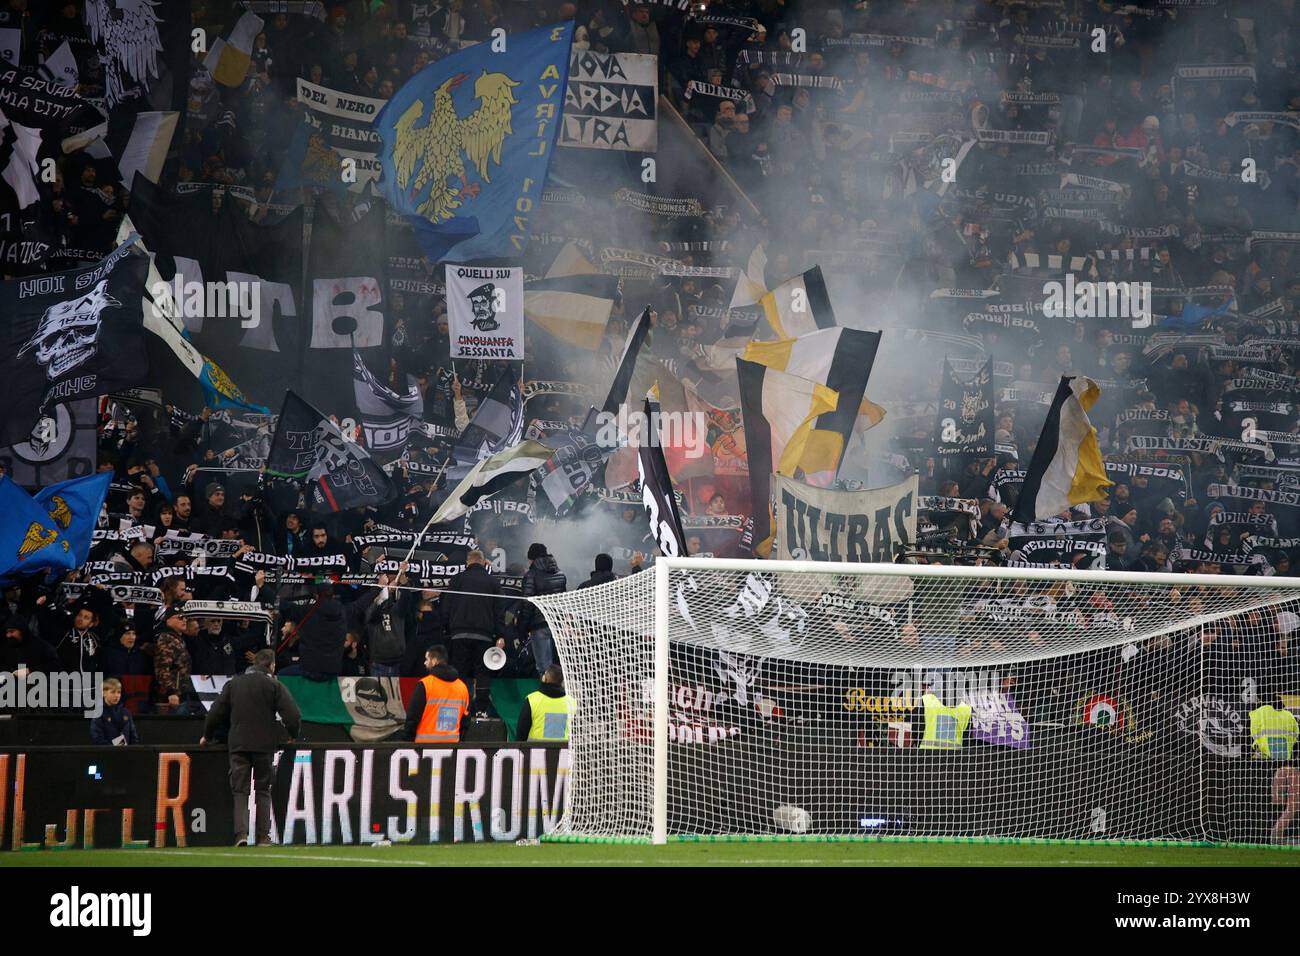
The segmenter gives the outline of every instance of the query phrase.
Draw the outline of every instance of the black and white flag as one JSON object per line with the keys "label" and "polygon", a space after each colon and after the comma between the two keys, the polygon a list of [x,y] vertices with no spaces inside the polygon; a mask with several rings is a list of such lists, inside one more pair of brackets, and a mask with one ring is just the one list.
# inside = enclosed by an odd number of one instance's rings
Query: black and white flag
{"label": "black and white flag", "polygon": [[649,440],[641,444],[638,451],[638,465],[643,501],[652,534],[661,554],[671,557],[689,557],[686,547],[686,538],[674,496],[671,481],[663,451],[659,441],[658,427],[659,405],[647,398],[644,404],[645,423],[649,433]]}
{"label": "black and white flag", "polygon": [[398,394],[378,380],[366,365],[359,352],[353,350],[353,375],[354,395],[366,444],[373,458],[382,464],[398,459],[406,448],[413,420],[420,421],[423,415],[423,399],[416,385],[408,379],[408,391],[403,394]]}
{"label": "black and white flag", "polygon": [[466,429],[457,439],[455,445],[455,460],[462,464],[472,464],[512,445],[519,441],[524,429],[524,402],[516,368],[511,362],[503,368],[489,392],[480,402]]}
{"label": "black and white flag", "polygon": [[443,502],[427,524],[425,529],[457,519],[469,513],[479,501],[518,481],[545,464],[552,454],[552,449],[536,441],[522,441],[478,462]]}
{"label": "black and white flag", "polygon": [[6,410],[0,428],[0,446],[27,441],[39,421],[67,402],[145,383],[149,369],[145,352],[144,299],[148,260],[129,251],[134,238],[92,267],[17,279],[0,285],[0,313],[4,316],[8,331],[0,360],[0,377],[6,388]]}
{"label": "black and white flag", "polygon": [[103,72],[106,100],[110,110],[122,107],[132,112],[148,109],[184,110],[189,87],[189,68],[191,56],[191,3],[187,0],[85,0],[84,11],[86,33],[95,46]]}
{"label": "black and white flag", "polygon": [[360,446],[346,439],[336,424],[293,392],[287,391],[268,457],[266,471],[268,476],[306,483],[305,490],[314,510],[336,512],[359,506],[380,506],[396,497],[396,489],[387,474]]}

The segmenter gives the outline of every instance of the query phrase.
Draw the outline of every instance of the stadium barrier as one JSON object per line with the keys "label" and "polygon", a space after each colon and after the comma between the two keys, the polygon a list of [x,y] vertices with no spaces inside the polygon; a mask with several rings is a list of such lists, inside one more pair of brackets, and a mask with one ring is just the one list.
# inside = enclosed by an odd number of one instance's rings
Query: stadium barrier
{"label": "stadium barrier", "polygon": [[[273,797],[273,839],[283,843],[348,845],[536,839],[553,829],[567,805],[568,748],[555,744],[413,746],[400,744],[320,744],[296,745],[279,753]],[[187,748],[147,745],[135,747],[0,747],[0,852],[95,848],[223,846],[233,841],[233,808],[225,747]]]}

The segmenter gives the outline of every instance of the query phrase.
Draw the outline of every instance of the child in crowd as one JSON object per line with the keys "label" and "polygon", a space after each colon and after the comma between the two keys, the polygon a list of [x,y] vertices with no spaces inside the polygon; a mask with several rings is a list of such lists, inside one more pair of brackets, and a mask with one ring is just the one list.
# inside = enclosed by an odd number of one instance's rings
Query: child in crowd
{"label": "child in crowd", "polygon": [[94,744],[119,746],[141,743],[140,738],[135,724],[128,710],[121,702],[123,687],[121,681],[115,678],[106,678],[102,684],[103,709],[99,716],[92,719],[90,729],[91,740]]}

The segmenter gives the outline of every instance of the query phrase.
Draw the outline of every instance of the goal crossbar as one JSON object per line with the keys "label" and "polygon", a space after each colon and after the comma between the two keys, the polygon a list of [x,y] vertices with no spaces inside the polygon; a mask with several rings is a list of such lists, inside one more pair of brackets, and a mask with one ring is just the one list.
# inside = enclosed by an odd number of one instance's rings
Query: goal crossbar
{"label": "goal crossbar", "polygon": [[[630,791],[644,786],[645,802],[619,810],[645,822],[626,831],[627,838],[659,844],[692,837],[679,818],[670,831],[670,771],[680,773],[681,755],[670,749],[679,724],[670,695],[679,693],[681,657],[720,652],[786,660],[793,673],[799,666],[960,668],[1042,661],[1069,671],[1073,654],[1113,653],[1181,633],[1188,635],[1238,626],[1230,619],[1300,612],[1300,579],[1257,576],[734,559],[659,557],[651,572],[577,592],[533,598],[551,625],[568,676],[571,656],[577,657],[575,672],[594,665],[582,692],[624,694],[640,680],[646,691],[646,733],[615,732],[609,712],[603,714],[599,740],[583,736],[584,710],[581,701],[574,720],[572,787],[581,773],[614,771]],[[764,640],[783,618],[753,641],[727,646],[727,630],[746,600],[762,602],[771,594],[773,603],[802,612],[820,597],[848,595],[849,611],[838,633],[825,627],[786,647]],[[910,649],[861,635],[866,607],[877,603],[899,607],[896,588],[906,590],[907,615],[890,621],[893,635],[912,626],[912,603],[918,606],[917,624],[928,633],[945,633],[944,622],[976,647],[955,658],[931,645]],[[979,618],[965,606],[934,609],[942,599],[959,602],[993,593],[991,604],[1016,603],[995,598],[1038,596],[1050,609],[1024,602],[1024,616]],[[565,828],[569,809],[557,835],[572,839],[605,838],[624,831],[614,823],[593,830]],[[638,741],[649,745],[643,776],[612,753],[629,753]],[[623,655],[638,658],[629,664],[598,648],[611,638],[622,641]],[[735,835],[717,831],[701,839],[763,839],[747,829]],[[686,613],[696,585],[712,599]],[[1196,825],[1183,822],[1175,835],[1197,841]],[[1178,675],[1188,687],[1197,672],[1186,664]],[[730,607],[713,598],[730,592],[736,595]],[[679,801],[685,792],[677,777],[671,793]],[[1097,613],[1087,599],[1101,602],[1109,613]],[[1050,639],[1026,645],[1041,629]],[[783,820],[805,811],[785,806]],[[594,745],[599,752],[589,758],[581,749]],[[742,592],[758,581],[756,596]],[[621,733],[624,744],[608,743]],[[570,791],[580,800],[582,787]]]}

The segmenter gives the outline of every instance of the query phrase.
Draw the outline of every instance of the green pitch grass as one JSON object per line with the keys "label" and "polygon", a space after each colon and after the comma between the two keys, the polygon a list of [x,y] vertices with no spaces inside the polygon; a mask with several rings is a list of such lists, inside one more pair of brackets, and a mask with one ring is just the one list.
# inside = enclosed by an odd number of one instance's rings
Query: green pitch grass
{"label": "green pitch grass", "polygon": [[1048,866],[1294,866],[1300,863],[1300,852],[1285,849],[1218,847],[1154,847],[1126,846],[929,844],[905,843],[736,843],[648,845],[592,844],[547,844],[528,846],[489,843],[378,847],[295,846],[290,847],[35,851],[0,853],[0,867],[26,866],[103,867],[130,866],[317,866],[504,867],[567,866],[590,867],[627,866]]}

